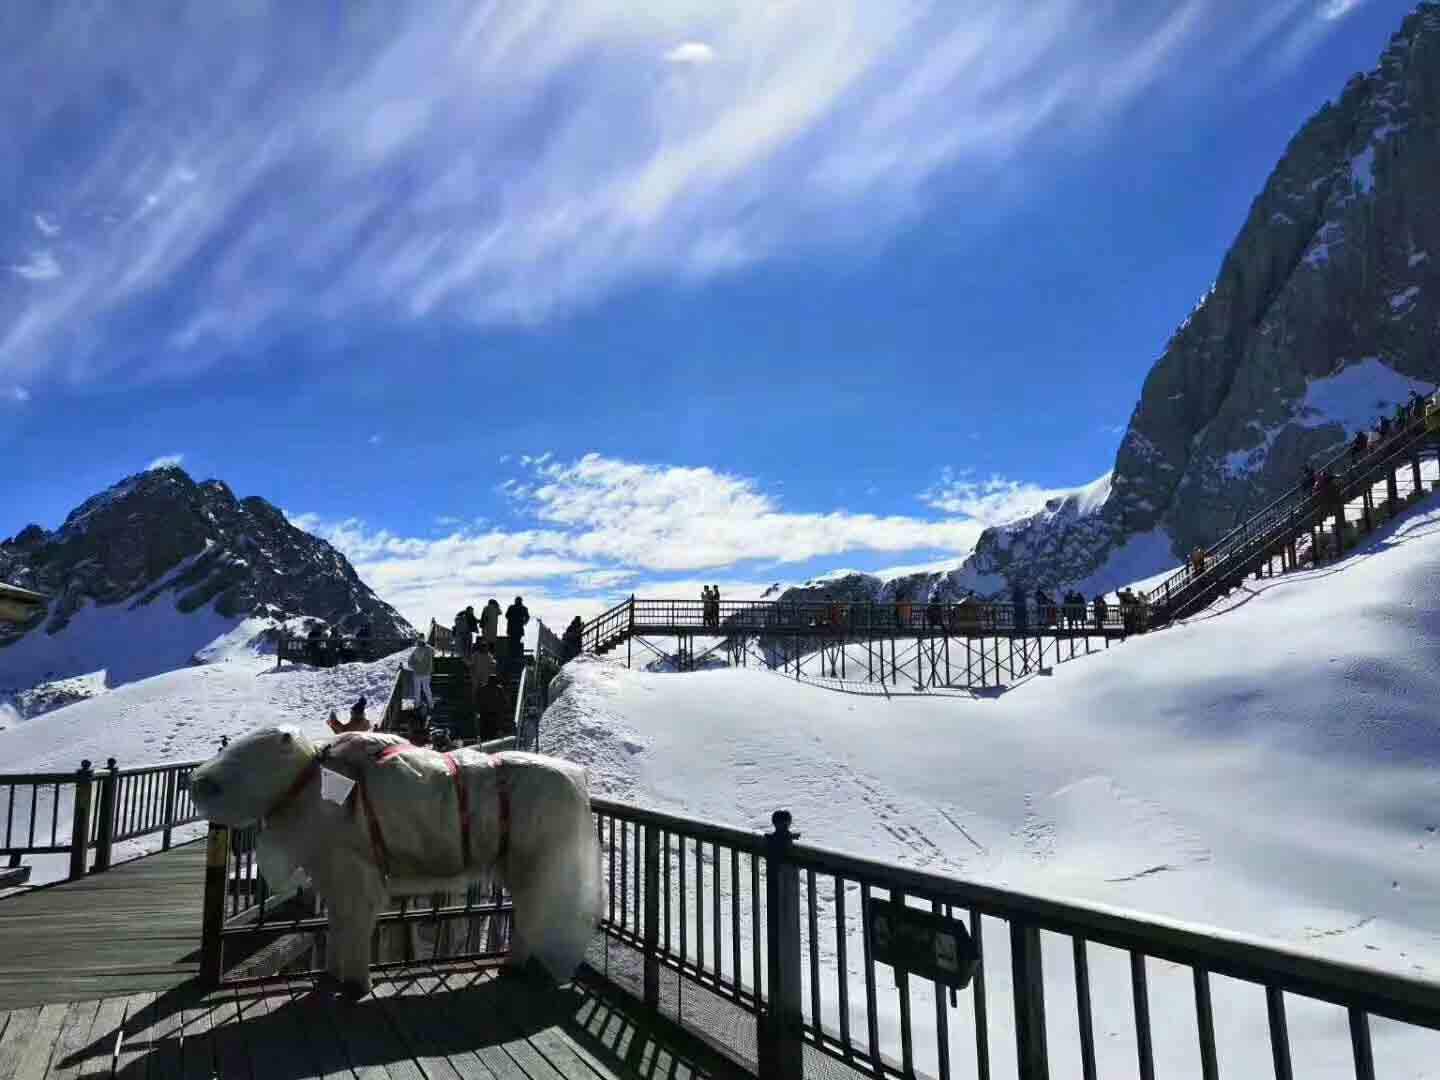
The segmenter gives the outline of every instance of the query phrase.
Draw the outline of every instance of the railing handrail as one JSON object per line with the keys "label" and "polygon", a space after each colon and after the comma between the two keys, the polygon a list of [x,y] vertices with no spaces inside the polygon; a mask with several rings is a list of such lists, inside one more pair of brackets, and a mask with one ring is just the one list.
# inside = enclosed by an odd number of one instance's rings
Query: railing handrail
{"label": "railing handrail", "polygon": [[521,667],[520,679],[517,684],[514,711],[512,720],[514,733],[519,736],[522,731],[522,724],[524,719],[527,682],[531,669],[527,663]]}
{"label": "railing handrail", "polygon": [[[1273,987],[1440,1031],[1440,983],[1314,955],[1275,941],[1183,920],[1159,917],[1101,903],[1063,899],[960,879],[810,844],[789,843],[784,861],[803,871],[814,871],[973,911],[1250,982]],[[670,834],[720,844],[763,856],[769,851],[766,834],[676,814],[646,809],[610,799],[591,797],[592,809],[600,814],[658,828]]]}
{"label": "railing handrail", "polygon": [[1258,983],[1267,983],[1342,1005],[1362,1005],[1369,1012],[1440,1030],[1440,983],[1305,953],[1269,939],[1198,923],[1149,914],[1107,904],[1067,900],[947,877],[815,845],[797,843],[791,847],[791,860],[802,868],[831,872],[1006,918],[1020,917],[1040,929],[1078,935],[1092,941]]}
{"label": "railing handrail", "polygon": [[[1283,491],[1277,498],[1236,525],[1205,549],[1207,563],[1214,559],[1227,559],[1233,553],[1227,550],[1250,539],[1261,519],[1270,518],[1261,529],[1267,530],[1285,520],[1298,503],[1305,501],[1312,493],[1303,490],[1303,485],[1297,483]],[[1390,433],[1385,443],[1378,444],[1363,458],[1359,459],[1352,468],[1374,468],[1411,449],[1414,443],[1423,441],[1427,435],[1423,414],[1398,431]],[[1189,584],[1192,574],[1188,562],[1169,575],[1146,595],[1153,605]],[[1316,471],[1317,475],[1326,471],[1333,471],[1348,458],[1351,452],[1348,447],[1322,463]],[[1372,461],[1365,460],[1379,453],[1384,448],[1385,455]]]}

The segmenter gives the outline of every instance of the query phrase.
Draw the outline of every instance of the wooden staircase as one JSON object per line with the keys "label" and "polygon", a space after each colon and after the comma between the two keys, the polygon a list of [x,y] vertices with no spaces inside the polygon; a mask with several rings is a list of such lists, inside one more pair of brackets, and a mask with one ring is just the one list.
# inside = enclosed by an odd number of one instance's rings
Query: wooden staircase
{"label": "wooden staircase", "polygon": [[[1436,454],[1438,434],[1419,419],[1375,447],[1359,460],[1351,460],[1348,451],[1327,462],[1320,472],[1329,470],[1336,478],[1329,493],[1304,492],[1298,484],[1208,548],[1202,569],[1188,564],[1148,593],[1149,626],[1154,629],[1199,610],[1278,558],[1288,567],[1300,565],[1300,540],[1310,538],[1309,558],[1338,557],[1359,542],[1359,537],[1418,501],[1427,493],[1421,478],[1421,456]],[[1359,506],[1359,519],[1350,521],[1346,507]],[[1374,491],[1383,484],[1384,496],[1377,498]],[[1408,491],[1400,495],[1402,477]]]}

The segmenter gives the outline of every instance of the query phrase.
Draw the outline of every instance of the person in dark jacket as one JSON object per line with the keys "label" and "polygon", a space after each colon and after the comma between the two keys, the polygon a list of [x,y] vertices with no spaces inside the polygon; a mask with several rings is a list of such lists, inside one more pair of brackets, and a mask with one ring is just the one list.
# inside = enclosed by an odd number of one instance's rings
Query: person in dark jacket
{"label": "person in dark jacket", "polygon": [[508,695],[497,674],[492,674],[476,694],[476,714],[481,742],[515,733]]}
{"label": "person in dark jacket", "polygon": [[1022,589],[1017,585],[1012,589],[1013,622],[1014,628],[1022,633],[1027,629],[1028,621],[1028,616],[1025,596]]}
{"label": "person in dark jacket", "polygon": [[523,657],[523,641],[525,628],[530,618],[530,614],[523,602],[522,597],[516,596],[514,601],[506,611],[507,635],[510,641],[511,654],[512,660],[518,660]]}
{"label": "person in dark jacket", "polygon": [[1357,431],[1350,448],[1350,454],[1352,463],[1358,462],[1365,454],[1368,448],[1368,436],[1366,431]]}
{"label": "person in dark jacket", "polygon": [[1104,593],[1097,593],[1093,601],[1093,605],[1095,624],[1097,628],[1104,629],[1108,608]]}
{"label": "person in dark jacket", "polygon": [[562,639],[563,650],[562,657],[562,663],[567,662],[580,654],[583,647],[584,624],[582,619],[577,615],[567,627]]}

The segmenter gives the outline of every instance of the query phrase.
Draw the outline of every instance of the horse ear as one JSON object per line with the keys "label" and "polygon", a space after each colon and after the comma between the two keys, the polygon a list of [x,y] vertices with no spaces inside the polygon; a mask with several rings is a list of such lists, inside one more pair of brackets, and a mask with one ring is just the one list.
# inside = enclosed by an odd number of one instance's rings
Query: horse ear
{"label": "horse ear", "polygon": [[293,741],[293,733],[288,730],[281,730],[281,739],[283,743],[288,744]]}

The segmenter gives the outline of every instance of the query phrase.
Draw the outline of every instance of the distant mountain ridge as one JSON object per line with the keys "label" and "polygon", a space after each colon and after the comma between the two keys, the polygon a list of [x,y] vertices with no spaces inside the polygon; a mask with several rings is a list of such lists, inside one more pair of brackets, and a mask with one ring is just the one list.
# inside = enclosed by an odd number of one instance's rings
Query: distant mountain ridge
{"label": "distant mountain ridge", "polygon": [[885,582],[868,575],[812,584],[794,595],[830,591],[838,598],[956,598],[972,591],[989,597],[1020,587],[1107,589],[1161,572],[1197,545],[1206,545],[1294,484],[1304,461],[1339,450],[1350,436],[1415,391],[1431,392],[1440,381],[1440,131],[1440,0],[1424,0],[1406,17],[1373,71],[1355,76],[1299,130],[1268,179],[1203,299],[1177,329],[1144,383],[1109,476],[1019,521],[985,530],[972,554],[951,572],[913,575]]}
{"label": "distant mountain ridge", "polygon": [[[237,498],[222,481],[195,482],[181,467],[169,466],[133,475],[79,505],[53,533],[33,524],[0,545],[0,579],[50,596],[49,606],[26,625],[0,628],[0,674],[13,650],[44,658],[45,639],[59,641],[83,613],[103,611],[145,616],[146,627],[154,627],[162,614],[166,626],[194,620],[198,636],[254,618],[272,624],[307,615],[351,632],[366,623],[376,636],[407,636],[415,632],[393,607],[378,598],[334,546],[292,525],[280,510],[260,497]],[[85,657],[72,655],[59,665],[56,676],[78,674]],[[96,647],[95,668],[104,667],[106,648]],[[124,632],[123,619],[109,636]]]}

